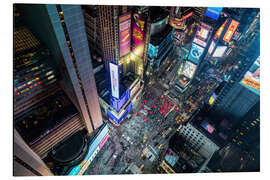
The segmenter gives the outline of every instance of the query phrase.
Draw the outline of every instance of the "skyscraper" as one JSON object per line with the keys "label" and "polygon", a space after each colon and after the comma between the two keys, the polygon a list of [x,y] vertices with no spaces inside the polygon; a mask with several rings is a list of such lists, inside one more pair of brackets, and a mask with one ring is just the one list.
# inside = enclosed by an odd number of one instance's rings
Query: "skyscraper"
{"label": "skyscraper", "polygon": [[[34,169],[32,174],[39,175],[51,175],[43,160],[47,155],[51,148],[68,136],[79,130],[86,129],[89,136],[96,134],[103,123],[98,98],[87,38],[85,31],[84,21],[81,6],[65,5],[15,5],[23,10],[18,14],[23,16],[22,20],[19,20],[21,26],[16,25],[14,35],[15,47],[14,62],[15,60],[14,85],[14,93],[15,131],[14,142],[18,148],[14,151],[15,161],[28,170]],[[23,175],[27,171],[22,171],[19,167],[14,173],[17,175]],[[19,148],[23,148],[27,150],[19,152]],[[15,15],[15,19],[19,17]]]}

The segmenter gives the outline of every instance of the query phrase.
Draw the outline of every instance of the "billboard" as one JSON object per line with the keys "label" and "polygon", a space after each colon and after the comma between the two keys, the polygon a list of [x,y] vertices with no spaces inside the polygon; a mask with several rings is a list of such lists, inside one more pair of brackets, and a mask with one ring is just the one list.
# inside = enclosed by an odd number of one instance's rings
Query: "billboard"
{"label": "billboard", "polygon": [[120,57],[124,56],[125,55],[130,52],[130,37],[131,31],[130,33],[131,25],[131,13],[125,13],[119,17],[119,39],[120,53]]}
{"label": "billboard", "polygon": [[142,58],[143,56],[144,42],[143,44],[144,32],[144,28],[145,22],[143,18],[139,14],[135,13],[134,13],[133,17],[134,21],[132,25],[132,37],[133,45],[132,52],[138,56]]}
{"label": "billboard", "polygon": [[213,93],[209,100],[209,104],[212,105],[216,99],[217,97],[218,96],[214,93]]}
{"label": "billboard", "polygon": [[227,49],[227,46],[217,46],[217,49],[216,47],[214,54],[213,52],[213,57],[223,57],[224,54]]}
{"label": "billboard", "polygon": [[232,20],[223,38],[223,41],[227,42],[231,42],[230,41],[235,31],[237,30],[239,23],[238,21]]}
{"label": "billboard", "polygon": [[201,126],[211,134],[213,133],[215,129],[207,122],[205,121],[204,120],[201,124]]}
{"label": "billboard", "polygon": [[221,7],[208,7],[205,13],[205,16],[209,17],[215,20],[218,20],[220,14],[223,8]]}
{"label": "billboard", "polygon": [[194,64],[188,61],[186,61],[186,62],[183,69],[182,74],[191,79],[193,76],[195,72],[197,66]]}
{"label": "billboard", "polygon": [[119,111],[124,104],[126,103],[130,96],[130,89],[128,88],[125,93],[120,97],[122,98],[117,99],[112,96],[111,95],[110,102],[111,100],[111,104],[117,112],[118,111]]}
{"label": "billboard", "polygon": [[122,112],[120,113],[120,117],[116,115],[108,109],[107,114],[109,118],[118,124],[120,124],[127,116],[132,109],[132,103],[130,103],[126,109]]}
{"label": "billboard", "polygon": [[216,45],[214,41],[212,41],[209,47],[208,52],[210,55],[214,49],[215,45]]}
{"label": "billboard", "polygon": [[254,92],[259,95],[260,91],[260,57],[258,57],[254,63],[246,73],[244,76],[243,80],[242,78],[241,84],[248,88],[250,90]]}
{"label": "billboard", "polygon": [[192,17],[193,13],[194,12],[190,12],[184,15],[180,18],[176,18],[176,17],[171,20],[170,19],[170,24],[173,28],[178,29],[184,30],[187,26],[186,25],[185,20],[191,17]]}
{"label": "billboard", "polygon": [[188,59],[195,63],[196,64],[198,63],[200,58],[204,51],[204,48],[199,46],[200,45],[196,45],[195,43],[192,43],[192,45],[189,56],[188,55]]}
{"label": "billboard", "polygon": [[90,144],[88,151],[88,153],[84,159],[80,164],[75,166],[69,171],[68,175],[82,175],[84,172],[88,167],[95,157],[107,140],[109,136],[108,131],[108,125],[106,124],[102,126],[102,127],[99,131],[98,135],[94,137],[91,143]]}
{"label": "billboard", "polygon": [[207,43],[206,42],[199,39],[195,37],[193,41],[195,43],[203,47],[206,47]]}
{"label": "billboard", "polygon": [[119,69],[118,65],[115,64],[111,62],[112,63],[109,63],[110,74],[111,84],[111,95],[116,98],[119,99]]}
{"label": "billboard", "polygon": [[151,58],[156,57],[158,52],[157,51],[157,47],[153,45],[150,43],[149,42],[148,52],[148,56]]}
{"label": "billboard", "polygon": [[207,28],[206,29],[207,25],[202,24],[201,27],[200,25],[196,33],[196,37],[204,41],[207,41],[208,35],[209,37],[210,28],[211,27]]}
{"label": "billboard", "polygon": [[177,80],[176,81],[177,84],[182,88],[184,88],[190,81],[191,80],[183,75],[180,75],[179,79]]}
{"label": "billboard", "polygon": [[183,41],[185,36],[184,32],[175,30],[173,33],[173,39],[176,45],[181,45],[181,44]]}
{"label": "billboard", "polygon": [[217,31],[214,37],[216,39],[218,39],[223,31],[225,27],[226,23],[227,25],[228,18]]}

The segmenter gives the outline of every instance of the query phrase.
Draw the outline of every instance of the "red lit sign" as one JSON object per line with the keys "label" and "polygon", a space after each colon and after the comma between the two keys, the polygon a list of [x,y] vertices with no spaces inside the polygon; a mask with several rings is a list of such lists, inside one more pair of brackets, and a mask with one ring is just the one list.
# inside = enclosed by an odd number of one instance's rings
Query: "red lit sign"
{"label": "red lit sign", "polygon": [[230,42],[231,39],[239,24],[240,23],[234,20],[232,20],[223,38],[224,41],[226,42]]}
{"label": "red lit sign", "polygon": [[215,39],[219,38],[224,29],[225,26],[227,22],[227,19],[220,28],[219,28],[214,37]]}
{"label": "red lit sign", "polygon": [[182,21],[193,15],[193,12],[190,12],[190,13],[184,16],[179,20]]}

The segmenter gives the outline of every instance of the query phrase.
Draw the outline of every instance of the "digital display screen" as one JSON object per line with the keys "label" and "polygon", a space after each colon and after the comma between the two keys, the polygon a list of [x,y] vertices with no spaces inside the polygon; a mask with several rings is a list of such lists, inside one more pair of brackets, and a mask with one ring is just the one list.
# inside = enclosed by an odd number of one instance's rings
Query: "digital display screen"
{"label": "digital display screen", "polygon": [[223,38],[224,41],[226,42],[230,42],[231,39],[235,31],[237,30],[239,23],[238,21],[232,20]]}
{"label": "digital display screen", "polygon": [[109,65],[110,71],[111,87],[111,95],[116,98],[119,99],[119,78],[118,65],[114,64],[115,63],[110,63]]}
{"label": "digital display screen", "polygon": [[131,15],[130,13],[126,13],[119,17],[119,34],[120,52],[120,57],[124,56],[125,55],[130,52],[130,47],[131,25]]}
{"label": "digital display screen", "polygon": [[194,64],[188,61],[186,61],[186,62],[183,69],[182,74],[191,79],[193,76],[195,72],[197,66]]}
{"label": "digital display screen", "polygon": [[212,41],[208,50],[208,53],[211,54],[214,49],[215,45],[215,43],[216,42]]}
{"label": "digital display screen", "polygon": [[204,120],[201,124],[201,126],[211,134],[213,133],[215,129],[207,122],[205,121]]}
{"label": "digital display screen", "polygon": [[195,44],[196,43],[192,43],[192,45],[189,56],[188,55],[188,59],[195,63],[196,64],[198,63],[200,58],[204,51],[204,48],[200,46]]}
{"label": "digital display screen", "polygon": [[144,45],[143,41],[144,33],[144,28],[145,22],[143,18],[139,14],[135,13],[133,16],[133,21],[134,19],[132,26],[132,37],[133,45],[132,52],[138,56],[141,57],[143,56],[143,51]]}
{"label": "digital display screen", "polygon": [[209,104],[212,105],[216,99],[217,97],[217,96],[214,92],[213,94],[210,98],[209,100]]}
{"label": "digital display screen", "polygon": [[215,35],[214,38],[217,39],[218,39],[223,31],[228,20],[229,19],[227,19],[218,30]]}
{"label": "digital display screen", "polygon": [[218,19],[223,8],[221,7],[208,7],[205,13],[205,16],[209,17],[215,20],[219,20]]}
{"label": "digital display screen", "polygon": [[195,43],[203,47],[206,47],[207,43],[206,42],[201,40],[197,38],[194,38],[193,43]]}
{"label": "digital display screen", "polygon": [[111,99],[111,104],[117,112],[118,111],[119,111],[124,104],[126,103],[130,96],[130,89],[128,88],[125,93],[120,97],[122,98],[116,99],[112,97],[111,97],[110,101]]}
{"label": "digital display screen", "polygon": [[157,53],[156,51],[156,47],[154,46],[150,43],[149,42],[148,52],[148,56],[151,58],[155,57]]}
{"label": "digital display screen", "polygon": [[196,37],[200,38],[202,40],[206,41],[208,37],[209,33],[209,30],[201,26],[200,26],[196,34]]}
{"label": "digital display screen", "polygon": [[224,54],[227,48],[227,46],[218,46],[213,54],[213,57],[222,57]]}
{"label": "digital display screen", "polygon": [[243,85],[252,91],[259,95],[260,93],[260,58],[259,56],[250,68],[246,73],[244,76],[244,77],[241,82],[242,86]]}
{"label": "digital display screen", "polygon": [[181,88],[185,88],[186,86],[190,81],[190,79],[183,75],[179,75],[181,76],[177,79],[179,80],[176,80],[176,84],[180,86]]}

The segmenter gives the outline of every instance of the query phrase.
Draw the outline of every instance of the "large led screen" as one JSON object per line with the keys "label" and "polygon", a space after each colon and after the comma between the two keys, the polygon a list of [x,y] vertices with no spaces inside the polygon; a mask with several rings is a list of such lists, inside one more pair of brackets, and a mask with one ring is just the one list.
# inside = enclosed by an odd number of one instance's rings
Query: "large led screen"
{"label": "large led screen", "polygon": [[200,58],[204,51],[204,48],[199,46],[200,45],[196,45],[195,43],[192,43],[192,45],[189,56],[188,55],[188,59],[195,63],[196,64],[198,64]]}
{"label": "large led screen", "polygon": [[116,98],[119,99],[119,78],[118,65],[111,63],[109,65],[110,71],[111,87],[111,95]]}
{"label": "large led screen", "polygon": [[208,37],[209,33],[209,29],[203,28],[205,27],[200,26],[196,33],[196,37],[200,38],[201,40],[206,41]]}
{"label": "large led screen", "polygon": [[130,52],[130,45],[131,23],[131,15],[130,13],[126,13],[119,17],[119,34],[120,52],[120,57],[124,56],[125,55]]}
{"label": "large led screen", "polygon": [[223,57],[224,54],[227,48],[227,46],[217,46],[217,47],[214,53],[213,52],[213,57]]}
{"label": "large led screen", "polygon": [[221,7],[208,7],[205,13],[205,16],[209,17],[215,20],[218,20],[220,14],[223,8]]}
{"label": "large led screen", "polygon": [[215,129],[207,122],[205,121],[204,120],[201,124],[201,126],[211,134],[213,133]]}
{"label": "large led screen", "polygon": [[193,76],[195,72],[197,66],[194,64],[188,61],[187,60],[183,69],[182,74],[191,79]]}
{"label": "large led screen", "polygon": [[230,42],[231,39],[235,31],[236,31],[239,24],[240,23],[234,20],[232,20],[223,38],[224,41],[226,42]]}
{"label": "large led screen", "polygon": [[133,19],[134,21],[132,25],[132,37],[133,45],[132,52],[138,56],[141,57],[143,56],[144,43],[143,42],[144,32],[144,28],[145,22],[143,18],[139,14],[135,13],[133,16]]}
{"label": "large led screen", "polygon": [[242,86],[243,85],[252,91],[259,95],[260,93],[260,57],[257,58],[257,59],[251,67],[246,73],[244,76],[243,80],[241,82]]}
{"label": "large led screen", "polygon": [[222,25],[221,27],[220,25],[220,27],[217,31],[214,37],[216,39],[218,39],[223,31],[225,27],[226,23],[227,25],[228,20],[228,18]]}

